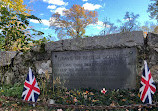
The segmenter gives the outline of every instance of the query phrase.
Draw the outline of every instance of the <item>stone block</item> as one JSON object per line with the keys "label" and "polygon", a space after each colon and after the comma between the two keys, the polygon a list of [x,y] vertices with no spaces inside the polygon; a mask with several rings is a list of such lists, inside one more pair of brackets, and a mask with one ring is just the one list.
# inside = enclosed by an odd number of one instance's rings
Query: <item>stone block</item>
{"label": "stone block", "polygon": [[70,45],[71,43],[70,50],[82,50],[83,45],[83,41],[82,43],[83,39],[81,38],[74,38],[76,39],[71,39],[71,42]]}
{"label": "stone block", "polygon": [[131,32],[121,33],[106,35],[107,36],[97,36],[93,37],[95,38],[94,42],[95,46],[104,48],[108,48],[123,47],[130,47],[143,46],[144,44],[144,39],[143,32],[141,31],[135,31]]}
{"label": "stone block", "polygon": [[61,40],[59,41],[53,42],[49,42],[45,44],[45,50],[48,51],[63,51],[63,41]]}
{"label": "stone block", "polygon": [[45,74],[46,71],[48,71],[48,73],[52,73],[52,69],[51,60],[45,60],[41,61],[37,61],[35,62],[36,72],[39,74]]}
{"label": "stone block", "polygon": [[16,56],[17,52],[15,51],[3,51],[1,52],[0,53],[0,66],[6,66],[11,64],[13,58]]}
{"label": "stone block", "polygon": [[144,39],[143,32],[141,31],[135,31],[131,32],[121,33],[107,35],[105,36],[97,36],[84,38],[80,38],[70,39],[62,40],[54,42],[50,42],[46,44],[45,49],[47,51],[58,51],[75,50],[82,50],[97,49],[99,48],[104,49],[108,48],[123,47],[128,47],[143,46],[144,44]]}
{"label": "stone block", "polygon": [[150,48],[155,47],[157,47],[158,49],[158,34],[150,33],[148,33],[147,37],[148,41],[148,44]]}
{"label": "stone block", "polygon": [[62,45],[64,51],[71,50],[71,39],[66,39],[62,41],[63,43],[62,42],[63,47]]}

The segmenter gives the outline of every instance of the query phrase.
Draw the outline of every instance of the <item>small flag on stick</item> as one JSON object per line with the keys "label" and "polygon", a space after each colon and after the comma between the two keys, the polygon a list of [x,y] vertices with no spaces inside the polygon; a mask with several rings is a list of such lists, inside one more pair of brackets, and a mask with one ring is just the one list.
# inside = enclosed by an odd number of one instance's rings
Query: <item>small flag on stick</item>
{"label": "small flag on stick", "polygon": [[151,73],[149,69],[146,61],[144,59],[144,67],[141,79],[141,86],[139,91],[140,93],[140,98],[143,103],[147,103],[152,104],[152,96],[155,92],[156,91],[156,87],[154,83],[153,79],[151,75]]}
{"label": "small flag on stick", "polygon": [[32,72],[31,68],[29,68],[29,74],[28,74],[24,84],[24,87],[22,95],[22,99],[28,101],[36,102],[38,97],[40,93],[40,88],[39,88],[34,75]]}

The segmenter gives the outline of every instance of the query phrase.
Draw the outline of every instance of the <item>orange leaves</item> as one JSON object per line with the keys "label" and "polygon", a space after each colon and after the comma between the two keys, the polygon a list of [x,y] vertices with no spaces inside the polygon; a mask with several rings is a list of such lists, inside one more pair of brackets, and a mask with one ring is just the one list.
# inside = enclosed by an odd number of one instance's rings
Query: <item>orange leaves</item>
{"label": "orange leaves", "polygon": [[85,30],[86,26],[90,25],[88,24],[93,24],[97,22],[98,20],[97,16],[98,16],[97,12],[95,11],[93,11],[85,10],[83,6],[82,8],[80,5],[74,5],[68,10],[63,11],[64,15],[63,13],[64,16],[59,16],[61,15],[56,13],[52,15],[52,18],[54,18],[54,20],[49,22],[51,22],[51,27],[55,28],[59,34],[59,31],[61,34],[61,31],[66,32],[64,33],[68,36],[71,36],[72,38],[81,37],[85,34]]}
{"label": "orange leaves", "polygon": [[85,11],[84,8],[79,5],[73,5],[72,9],[77,16],[84,16],[85,15]]}
{"label": "orange leaves", "polygon": [[147,32],[143,32],[144,38],[146,38],[147,34]]}

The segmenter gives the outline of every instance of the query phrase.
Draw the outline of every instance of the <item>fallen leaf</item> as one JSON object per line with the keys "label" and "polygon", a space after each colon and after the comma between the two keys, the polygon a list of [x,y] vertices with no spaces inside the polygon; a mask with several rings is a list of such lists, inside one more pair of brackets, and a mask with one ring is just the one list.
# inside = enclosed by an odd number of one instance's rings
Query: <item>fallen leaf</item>
{"label": "fallen leaf", "polygon": [[92,92],[90,92],[90,95],[94,95],[94,93]]}
{"label": "fallen leaf", "polygon": [[113,102],[109,105],[112,106],[116,106],[114,101],[111,101]]}
{"label": "fallen leaf", "polygon": [[11,104],[12,106],[17,107],[17,104]]}
{"label": "fallen leaf", "polygon": [[125,102],[126,100],[127,99],[123,99],[121,100]]}
{"label": "fallen leaf", "polygon": [[96,102],[100,100],[92,100],[92,102]]}

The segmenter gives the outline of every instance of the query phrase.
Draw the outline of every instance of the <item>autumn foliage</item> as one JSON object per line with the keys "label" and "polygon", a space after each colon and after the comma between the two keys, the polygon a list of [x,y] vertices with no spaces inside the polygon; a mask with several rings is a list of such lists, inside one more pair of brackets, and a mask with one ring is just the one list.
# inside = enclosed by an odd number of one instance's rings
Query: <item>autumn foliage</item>
{"label": "autumn foliage", "polygon": [[85,30],[86,26],[88,26],[90,24],[94,24],[98,21],[98,17],[97,17],[98,15],[96,11],[93,11],[85,10],[84,7],[79,6],[81,5],[73,5],[69,10],[65,10],[63,11],[63,15],[62,15],[58,13],[53,14],[51,19],[50,22],[50,26],[55,29],[58,35],[58,38],[61,39],[66,36],[73,38],[81,37],[85,34]]}
{"label": "autumn foliage", "polygon": [[30,10],[25,7],[27,6],[23,4],[23,0],[2,0],[0,3],[1,16],[0,19],[0,50],[16,50],[25,51],[31,47],[31,45],[29,44],[32,39],[31,40],[32,34],[32,33],[38,35],[44,34],[43,33],[29,27],[29,19],[35,19],[39,21],[41,20],[33,15],[30,15],[29,12]]}
{"label": "autumn foliage", "polygon": [[27,7],[27,6],[23,4],[23,0],[2,0],[3,4],[3,5],[8,6],[8,7],[10,10],[11,11],[15,11],[17,13],[23,13],[21,14],[29,15],[29,13],[31,10],[25,7]]}

